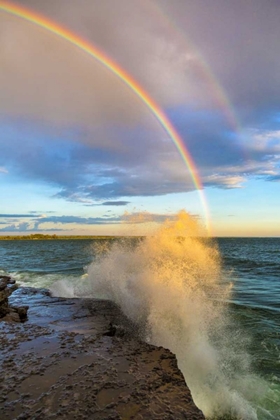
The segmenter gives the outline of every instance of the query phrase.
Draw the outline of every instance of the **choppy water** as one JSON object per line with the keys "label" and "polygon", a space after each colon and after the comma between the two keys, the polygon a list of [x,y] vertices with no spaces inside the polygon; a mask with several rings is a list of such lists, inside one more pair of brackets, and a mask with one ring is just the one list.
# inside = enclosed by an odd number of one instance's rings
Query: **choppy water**
{"label": "choppy water", "polygon": [[[165,268],[163,283],[159,284],[158,279],[150,272],[156,268],[142,262],[158,258],[159,253],[153,254],[151,242],[135,252],[136,244],[126,247],[121,241],[115,240],[114,250],[106,260],[100,260],[100,252],[95,251],[100,242],[92,240],[0,241],[0,274],[13,274],[20,285],[51,288],[57,295],[70,296],[89,296],[97,290],[96,285],[90,289],[89,282],[96,276],[101,281],[107,282],[107,295],[114,297],[126,312],[132,311],[129,302],[137,308],[137,304],[145,305],[148,301],[145,311],[150,311],[153,307],[154,324],[157,328],[151,327],[146,337],[152,342],[173,346],[187,380],[192,373],[183,360],[193,353],[193,363],[197,361],[207,372],[207,376],[202,373],[192,380],[196,396],[195,400],[209,416],[219,414],[220,409],[223,419],[226,405],[219,406],[219,401],[228,398],[225,388],[230,395],[230,404],[244,407],[238,411],[229,411],[241,419],[280,419],[280,238],[223,238],[216,240],[222,259],[222,282],[214,284],[211,279],[211,290],[215,289],[214,293],[208,295],[209,285],[204,279],[203,288],[196,283],[200,277],[205,279],[208,261],[201,260],[197,265],[203,265],[202,271],[194,270],[184,296],[179,288],[173,296],[168,288],[160,294],[159,287],[170,287],[168,277],[176,277],[176,285],[185,273],[187,248],[177,249],[177,244],[169,249],[165,242],[156,238],[157,248],[164,247],[160,257],[169,261]],[[159,326],[164,325],[164,332],[168,331],[166,313],[158,312],[162,301],[179,308],[181,318],[174,323],[174,313],[169,334],[173,338],[163,336]],[[203,393],[209,392],[204,384],[208,381],[210,390],[209,399],[215,402],[213,406],[203,405],[207,398]],[[191,315],[179,304],[180,296],[190,305]],[[161,299],[158,307],[151,306],[151,297],[153,293]],[[232,282],[231,293],[216,293],[219,286],[222,290]],[[122,283],[118,283],[118,289],[112,289],[112,278],[122,278]],[[193,327],[197,332],[196,337],[182,341],[182,335],[193,334]],[[136,302],[132,300],[135,293],[142,294],[142,299]],[[181,320],[192,315],[196,318],[190,323]],[[214,379],[211,370],[212,364],[219,372]],[[224,299],[223,309],[216,309],[217,303]],[[183,258],[184,271],[181,267],[180,272],[173,268],[180,265]],[[156,286],[145,282],[147,277],[152,278]],[[248,406],[239,400],[239,393],[248,402]],[[205,321],[212,316],[213,329]],[[188,348],[185,356],[182,352],[182,342]],[[213,265],[210,277],[215,275],[217,268]],[[193,305],[199,290],[198,306]],[[203,323],[200,318],[199,311],[204,312]],[[205,299],[211,299],[214,303],[209,306]],[[141,279],[141,272],[145,272],[145,279]],[[212,255],[207,244],[207,255]],[[172,332],[178,328],[178,337]],[[138,264],[136,273],[133,265]],[[216,320],[221,317],[227,321]],[[141,290],[135,286],[141,284]],[[197,381],[204,382],[198,386]],[[160,266],[156,266],[157,274]],[[126,267],[124,282],[124,267]],[[176,306],[172,300],[176,299]],[[193,260],[187,263],[193,264]]]}

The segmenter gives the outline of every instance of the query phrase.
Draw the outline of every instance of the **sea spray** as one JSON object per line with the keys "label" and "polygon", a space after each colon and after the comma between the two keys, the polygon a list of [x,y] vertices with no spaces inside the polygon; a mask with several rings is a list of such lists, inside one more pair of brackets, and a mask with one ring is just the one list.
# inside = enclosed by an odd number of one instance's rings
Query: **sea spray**
{"label": "sea spray", "polygon": [[230,284],[222,270],[219,252],[211,240],[201,238],[201,227],[196,219],[182,211],[175,220],[166,221],[153,235],[134,242],[116,241],[105,251],[99,252],[95,260],[88,268],[88,277],[79,283],[74,295],[91,296],[113,300],[120,306],[122,310],[139,328],[148,342],[168,348],[176,355],[181,370],[192,393],[195,402],[207,417],[224,417],[250,420],[257,419],[256,413],[249,402],[252,394],[256,393],[254,376],[250,374],[250,360],[244,349],[244,338],[238,329],[234,329],[225,302],[229,299],[231,291]]}

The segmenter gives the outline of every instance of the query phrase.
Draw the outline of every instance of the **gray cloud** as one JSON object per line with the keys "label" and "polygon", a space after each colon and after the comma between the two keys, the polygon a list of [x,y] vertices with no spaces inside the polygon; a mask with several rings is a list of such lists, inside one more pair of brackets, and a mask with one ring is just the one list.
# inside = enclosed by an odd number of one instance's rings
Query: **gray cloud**
{"label": "gray cloud", "polygon": [[[12,128],[7,122],[4,126],[1,149],[0,162],[4,162],[14,176],[35,182],[50,184],[58,190],[54,196],[88,206],[99,205],[125,205],[130,201],[122,198],[156,196],[191,191],[196,188],[186,167],[171,141],[166,141],[156,137],[150,138],[147,132],[129,131],[129,135],[122,131],[123,144],[116,147],[104,147],[102,140],[97,138],[92,145],[71,141],[71,132],[66,130],[61,137],[57,138],[54,132],[19,123]],[[178,108],[176,123],[184,137],[188,137],[188,147],[197,164],[203,185],[207,187],[234,188],[242,186],[249,177],[261,177],[272,182],[279,174],[280,136],[279,131],[249,130],[241,140],[226,130],[223,124],[210,113],[196,114]],[[130,135],[134,136],[137,142],[130,142]],[[205,118],[209,119],[207,125],[201,124]],[[189,118],[181,118],[185,114]]]}
{"label": "gray cloud", "polygon": [[52,216],[50,217],[46,217],[41,219],[37,219],[35,222],[37,226],[41,225],[43,223],[52,223],[56,224],[60,223],[65,224],[70,224],[74,223],[90,225],[113,223],[117,223],[122,219],[119,217],[105,217],[107,218],[101,217],[90,217],[88,218],[76,216]]}
{"label": "gray cloud", "polygon": [[[0,12],[0,23],[1,27],[0,40],[1,70],[0,77],[1,99],[0,110],[3,115],[16,115],[26,118],[34,118],[61,126],[80,124],[93,125],[111,122],[125,121],[126,123],[140,121],[147,112],[145,107],[136,100],[132,101],[131,95],[118,78],[108,71],[93,58],[54,35],[38,29],[35,25],[27,25],[25,21]],[[115,98],[119,98],[117,104]]]}
{"label": "gray cloud", "polygon": [[30,230],[30,224],[27,222],[23,222],[21,223],[8,225],[3,228],[0,229],[1,232],[24,232]]}
{"label": "gray cloud", "polygon": [[[12,224],[0,229],[0,232],[16,233],[27,232],[45,232],[43,233],[50,232],[56,232],[58,229],[54,228],[45,229],[40,229],[33,227],[27,223],[22,223],[18,224]],[[59,229],[59,230],[63,230],[61,229]]]}
{"label": "gray cloud", "polygon": [[[45,232],[45,229],[40,229],[38,224],[33,224],[29,222],[16,222],[11,224],[10,224],[0,229],[0,232],[18,232],[16,233],[23,232]],[[61,229],[50,228],[52,229],[48,229],[48,232],[57,232]]]}
{"label": "gray cloud", "polygon": [[162,0],[165,12],[175,19],[179,29],[184,30],[186,37],[191,39],[197,47],[224,89],[227,97],[234,107],[241,126],[256,125],[260,127],[267,124],[268,120],[272,121],[279,108],[280,81],[278,75],[280,71],[279,40],[280,36],[280,28],[278,22],[280,10],[280,4],[278,0],[270,0],[268,4],[262,0],[238,0],[229,3],[222,0],[210,0],[206,2],[202,0],[193,1],[177,0],[173,2]]}
{"label": "gray cloud", "polygon": [[[271,181],[279,180],[280,138],[279,134],[280,62],[279,46],[280,32],[278,20],[280,5],[278,1],[271,0],[268,7],[262,0],[238,0],[231,4],[220,0],[201,1],[179,0],[172,2],[164,0],[158,3],[165,13],[165,18],[154,6],[134,0],[82,0],[78,2],[67,0],[40,2],[36,0],[22,0],[20,4],[31,7],[68,26],[98,46],[134,76],[152,96],[165,108],[197,165],[203,183],[206,187],[241,188],[249,177],[259,177]],[[147,109],[128,89],[94,60],[66,43],[16,18],[0,13],[0,46],[1,68],[0,77],[2,122],[0,172],[36,182],[49,184],[57,190],[56,197],[87,205],[126,205],[128,197],[163,195],[194,190],[193,182],[171,139],[160,130]],[[225,107],[219,87],[199,57],[199,50],[225,89],[225,95],[235,107],[241,126],[241,133],[235,132],[225,117]],[[168,21],[173,15],[178,29]],[[189,39],[195,44],[192,48]]]}
{"label": "gray cloud", "polygon": [[108,225],[124,223],[127,224],[140,224],[150,222],[161,223],[169,217],[170,220],[177,216],[172,214],[168,215],[162,214],[143,212],[135,212],[133,213],[126,213],[120,216],[113,216],[105,215],[101,217],[93,217],[67,216],[56,216],[44,217],[27,222],[16,222],[8,225],[0,229],[0,232],[51,232],[59,230],[64,230],[61,226],[58,228],[46,228],[45,224],[49,223],[57,225],[66,225],[73,224],[82,226],[83,225]]}
{"label": "gray cloud", "polygon": [[[176,104],[185,102],[187,97],[189,103],[197,102],[198,95],[202,101],[204,96],[199,88],[199,83],[196,73],[199,66],[195,51],[185,45],[179,37],[171,33],[168,26],[153,2],[140,2],[136,0],[102,0],[80,0],[79,2],[66,0],[51,0],[39,3],[35,0],[21,0],[21,4],[32,8],[65,25],[70,28],[76,33],[87,39],[115,60],[143,86],[160,104]],[[106,83],[103,79],[103,89]],[[88,74],[84,80],[88,80]],[[100,89],[97,84],[96,89]]]}
{"label": "gray cloud", "polygon": [[[69,0],[38,2],[34,0],[27,0],[22,3],[39,9],[69,26],[80,34],[98,45],[113,57],[141,83],[159,103],[170,106],[186,103],[192,106],[217,105],[221,100],[220,84],[225,89],[225,95],[236,110],[237,117],[242,127],[251,125],[264,126],[278,114],[280,91],[280,81],[278,75],[280,71],[280,62],[279,47],[280,31],[278,19],[280,11],[279,0],[270,0],[268,4],[262,0],[237,0],[230,5],[222,0],[197,1],[187,0],[162,0],[151,4],[134,0],[121,0],[117,2],[110,0],[82,0],[77,3],[73,1],[69,8]],[[211,73],[217,78],[218,86],[214,81]]]}
{"label": "gray cloud", "polygon": [[272,181],[278,181],[279,183],[280,179],[280,174],[272,176],[271,176],[268,178]]}
{"label": "gray cloud", "polygon": [[0,214],[0,218],[31,218],[38,217],[39,215],[35,213],[31,213],[33,214]]}
{"label": "gray cloud", "polygon": [[102,206],[125,206],[130,203],[129,202],[129,201],[107,201],[102,203]]}

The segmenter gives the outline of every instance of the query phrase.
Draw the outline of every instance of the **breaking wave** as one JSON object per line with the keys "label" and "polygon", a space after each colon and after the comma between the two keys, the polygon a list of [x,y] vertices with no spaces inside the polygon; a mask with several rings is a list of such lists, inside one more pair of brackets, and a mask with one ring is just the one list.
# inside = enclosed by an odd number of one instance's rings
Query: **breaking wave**
{"label": "breaking wave", "polygon": [[168,348],[176,355],[179,367],[183,373],[196,404],[208,418],[233,418],[251,420],[258,419],[256,404],[260,395],[265,392],[266,383],[250,372],[250,359],[246,351],[248,340],[230,318],[227,303],[231,294],[231,284],[221,266],[220,256],[217,248],[212,240],[200,238],[201,226],[195,218],[182,211],[175,220],[165,222],[154,235],[135,241],[122,241],[114,242],[107,251],[95,249],[96,258],[87,270],[88,276],[81,281],[75,291],[76,296],[91,296],[108,299],[117,303],[128,318],[137,324],[147,342]]}

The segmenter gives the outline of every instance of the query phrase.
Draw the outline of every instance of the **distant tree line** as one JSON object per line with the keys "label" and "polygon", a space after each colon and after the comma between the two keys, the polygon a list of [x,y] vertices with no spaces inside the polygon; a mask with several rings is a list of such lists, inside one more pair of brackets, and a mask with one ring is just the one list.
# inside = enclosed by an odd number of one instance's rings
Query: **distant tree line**
{"label": "distant tree line", "polygon": [[68,236],[62,235],[62,236],[54,234],[53,235],[43,234],[35,233],[37,234],[23,235],[12,235],[0,236],[0,240],[59,240],[64,239],[62,240],[77,239],[109,239],[114,237],[112,236]]}
{"label": "distant tree line", "polygon": [[51,235],[39,234],[31,234],[29,235],[12,235],[0,236],[0,240],[24,240],[22,239],[29,240],[48,239],[56,239],[58,238],[56,234]]}

